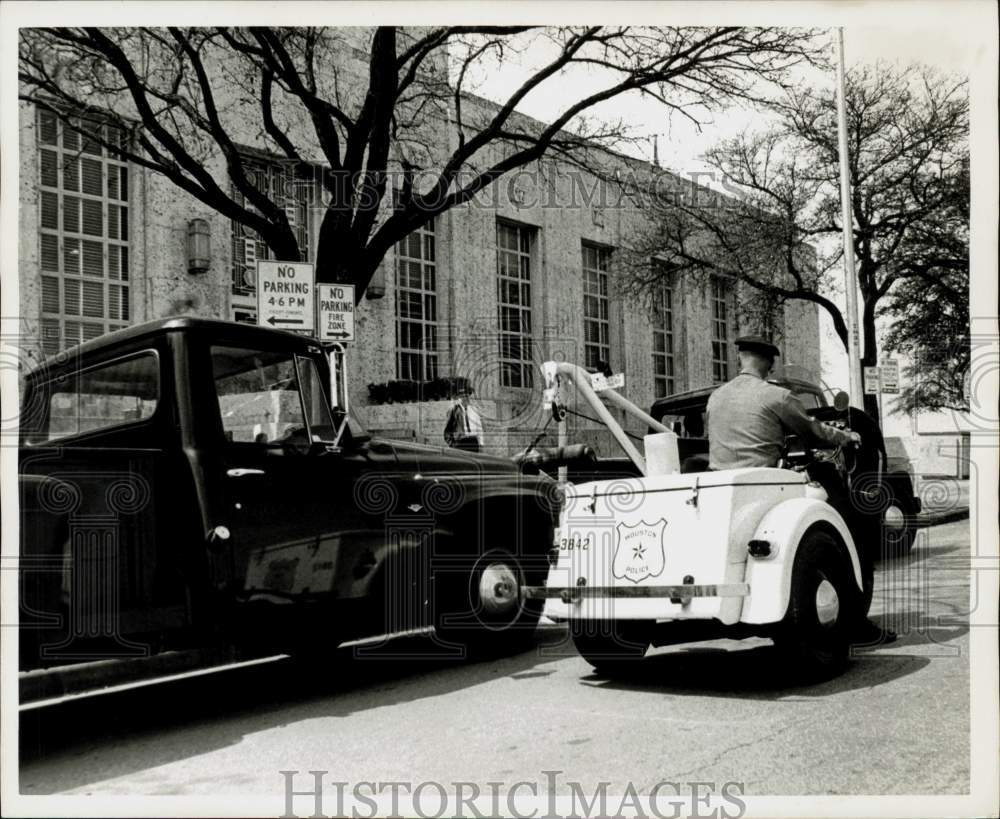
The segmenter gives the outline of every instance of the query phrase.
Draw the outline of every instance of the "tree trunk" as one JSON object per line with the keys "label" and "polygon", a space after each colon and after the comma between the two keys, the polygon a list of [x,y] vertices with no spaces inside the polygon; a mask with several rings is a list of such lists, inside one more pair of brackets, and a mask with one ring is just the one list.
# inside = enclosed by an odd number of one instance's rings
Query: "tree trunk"
{"label": "tree trunk", "polygon": [[317,283],[330,283],[351,284],[355,285],[355,304],[360,303],[369,284],[377,268],[378,263],[372,264],[371,254],[355,246],[348,236],[330,234],[327,238],[321,233],[319,244],[317,250],[316,279]]}
{"label": "tree trunk", "polygon": [[[876,337],[875,315],[876,297],[865,294],[861,319],[864,346],[860,361],[862,381],[863,384],[864,367],[876,366],[878,362],[878,345]],[[878,402],[880,396],[865,394],[863,398],[863,409],[878,422],[881,429],[881,420]]]}

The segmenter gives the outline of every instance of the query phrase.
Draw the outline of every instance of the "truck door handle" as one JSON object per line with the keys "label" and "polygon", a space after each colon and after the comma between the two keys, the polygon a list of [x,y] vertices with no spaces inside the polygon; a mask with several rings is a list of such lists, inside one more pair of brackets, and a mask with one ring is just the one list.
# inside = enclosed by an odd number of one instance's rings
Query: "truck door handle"
{"label": "truck door handle", "polygon": [[227,470],[227,476],[232,477],[241,477],[251,475],[264,475],[266,474],[264,470],[253,468],[232,468]]}

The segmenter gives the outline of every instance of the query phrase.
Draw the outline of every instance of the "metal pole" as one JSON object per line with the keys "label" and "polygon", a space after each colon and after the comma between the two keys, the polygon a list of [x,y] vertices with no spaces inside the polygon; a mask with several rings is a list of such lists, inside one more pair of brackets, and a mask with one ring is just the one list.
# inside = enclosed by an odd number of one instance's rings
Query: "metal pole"
{"label": "metal pole", "polygon": [[859,406],[863,406],[864,396],[860,364],[857,293],[858,285],[855,267],[848,142],[847,127],[843,27],[838,29],[837,94],[841,199],[841,208],[845,269],[845,285],[847,309],[849,376],[849,389],[852,399]]}
{"label": "metal pole", "polygon": [[[562,448],[567,446],[568,442],[567,425],[565,415],[557,422],[557,447]],[[557,478],[560,483],[566,483],[568,479],[568,468],[566,465],[558,466],[557,474]]]}

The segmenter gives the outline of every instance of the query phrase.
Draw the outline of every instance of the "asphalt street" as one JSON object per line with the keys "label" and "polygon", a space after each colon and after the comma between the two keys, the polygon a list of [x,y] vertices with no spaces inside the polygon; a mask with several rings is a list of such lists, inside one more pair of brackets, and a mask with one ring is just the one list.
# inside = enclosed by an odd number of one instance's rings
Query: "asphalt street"
{"label": "asphalt street", "polygon": [[912,554],[881,566],[872,615],[899,631],[899,642],[862,652],[842,677],[814,686],[790,686],[774,661],[775,651],[767,640],[723,641],[655,649],[628,678],[609,679],[596,675],[574,651],[561,626],[540,629],[534,650],[501,660],[466,662],[422,657],[428,637],[398,639],[359,656],[342,649],[329,669],[303,669],[287,661],[103,696],[21,714],[22,793],[273,795],[283,788],[281,770],[327,770],[340,781],[546,781],[542,772],[554,770],[588,790],[607,780],[613,793],[631,783],[640,790],[662,780],[742,783],[746,794],[849,794],[962,793],[969,788],[969,521],[922,529]]}

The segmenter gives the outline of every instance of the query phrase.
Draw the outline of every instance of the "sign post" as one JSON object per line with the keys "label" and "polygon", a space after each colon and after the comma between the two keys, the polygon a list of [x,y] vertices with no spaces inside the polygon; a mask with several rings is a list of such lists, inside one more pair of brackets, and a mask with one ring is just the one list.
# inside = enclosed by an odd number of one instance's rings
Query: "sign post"
{"label": "sign post", "polygon": [[355,341],[355,298],[355,286],[343,284],[320,284],[316,287],[318,291],[318,336],[321,341],[334,341],[342,344]]}
{"label": "sign post", "polygon": [[258,302],[257,325],[281,329],[313,333],[315,324],[314,265],[310,263],[269,260],[257,260],[257,296]]}
{"label": "sign post", "polygon": [[[322,342],[334,342],[330,349],[331,385],[331,395],[345,413],[349,410],[347,363],[345,343],[355,341],[354,302],[355,285],[319,283],[317,287],[317,335]],[[343,424],[337,435],[337,443],[343,430]]]}

